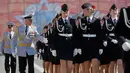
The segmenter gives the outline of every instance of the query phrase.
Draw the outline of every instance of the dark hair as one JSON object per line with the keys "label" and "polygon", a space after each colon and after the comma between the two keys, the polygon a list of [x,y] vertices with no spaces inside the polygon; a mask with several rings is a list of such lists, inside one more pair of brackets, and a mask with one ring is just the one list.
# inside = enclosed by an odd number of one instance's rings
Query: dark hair
{"label": "dark hair", "polygon": [[68,11],[68,5],[67,4],[63,4],[61,7],[61,10],[65,12]]}
{"label": "dark hair", "polygon": [[79,15],[77,18],[77,20],[81,18]]}
{"label": "dark hair", "polygon": [[110,12],[105,16],[110,17],[110,15],[111,17]]}
{"label": "dark hair", "polygon": [[48,29],[48,28],[47,24],[46,27],[45,25],[43,29]]}

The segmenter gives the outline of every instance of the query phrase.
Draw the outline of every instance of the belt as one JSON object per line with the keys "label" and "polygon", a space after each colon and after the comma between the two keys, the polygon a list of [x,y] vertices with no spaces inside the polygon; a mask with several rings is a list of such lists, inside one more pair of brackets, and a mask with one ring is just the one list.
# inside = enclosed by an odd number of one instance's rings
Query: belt
{"label": "belt", "polygon": [[24,40],[24,36],[19,36],[19,40]]}
{"label": "belt", "polygon": [[83,34],[83,37],[89,37],[87,38],[91,37],[89,38],[93,37],[92,38],[97,36],[95,35],[97,34]]}
{"label": "belt", "polygon": [[109,33],[109,36],[115,36],[115,34],[113,33]]}
{"label": "belt", "polygon": [[72,37],[72,34],[59,34],[59,36],[68,37]]}
{"label": "belt", "polygon": [[11,48],[11,46],[4,46],[4,48]]}
{"label": "belt", "polygon": [[23,47],[27,47],[31,46],[31,44],[27,44],[20,43],[17,45]]}

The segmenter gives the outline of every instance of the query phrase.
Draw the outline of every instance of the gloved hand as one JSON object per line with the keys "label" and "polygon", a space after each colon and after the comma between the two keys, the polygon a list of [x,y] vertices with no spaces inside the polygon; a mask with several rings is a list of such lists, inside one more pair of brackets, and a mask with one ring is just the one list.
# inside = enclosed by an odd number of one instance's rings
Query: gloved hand
{"label": "gloved hand", "polygon": [[77,48],[77,54],[78,52],[81,56],[82,53],[82,50],[79,48],[78,50]]}
{"label": "gloved hand", "polygon": [[73,53],[73,57],[75,57],[77,54],[77,48],[75,48]]}
{"label": "gloved hand", "polygon": [[47,38],[43,38],[43,42],[45,43],[49,43],[48,42]]}
{"label": "gloved hand", "polygon": [[130,43],[128,42],[124,42],[122,45],[123,50],[125,51],[129,51],[130,49]]}
{"label": "gloved hand", "polygon": [[44,49],[42,49],[41,52],[44,53]]}
{"label": "gloved hand", "polygon": [[99,49],[99,54],[102,55],[103,53],[103,49]]}
{"label": "gloved hand", "polygon": [[53,56],[56,57],[57,56],[56,51],[57,50],[53,50],[51,51]]}
{"label": "gloved hand", "polygon": [[42,51],[43,50],[39,49],[39,53],[42,53]]}
{"label": "gloved hand", "polygon": [[107,41],[104,41],[103,44],[106,48],[107,45]]}
{"label": "gloved hand", "polygon": [[41,58],[41,53],[39,51],[37,54],[37,59]]}
{"label": "gloved hand", "polygon": [[113,39],[110,41],[113,42],[115,44],[119,43],[118,42],[117,40]]}
{"label": "gloved hand", "polygon": [[39,53],[44,53],[44,49],[39,49]]}
{"label": "gloved hand", "polygon": [[0,55],[3,55],[3,52],[0,51]]}
{"label": "gloved hand", "polygon": [[16,53],[12,53],[12,55],[15,59],[16,57]]}

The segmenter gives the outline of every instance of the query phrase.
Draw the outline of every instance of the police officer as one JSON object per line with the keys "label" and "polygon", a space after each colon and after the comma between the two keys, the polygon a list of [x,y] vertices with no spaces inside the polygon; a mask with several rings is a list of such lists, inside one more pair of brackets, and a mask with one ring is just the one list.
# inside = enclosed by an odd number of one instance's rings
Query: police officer
{"label": "police officer", "polygon": [[4,37],[2,43],[1,50],[0,51],[4,53],[5,57],[5,62],[4,66],[5,64],[5,69],[6,73],[10,73],[11,70],[11,73],[15,73],[16,71],[16,48],[17,44],[16,35],[14,31],[14,23],[13,22],[9,22],[8,25],[8,31],[4,33]]}
{"label": "police officer", "polygon": [[89,73],[90,71],[89,72],[90,65],[90,61],[92,65],[92,73],[98,73],[99,71],[99,51],[101,44],[102,40],[101,35],[102,37],[101,28],[100,19],[98,19],[93,16],[93,11],[94,13],[93,9],[92,4],[88,3],[85,3],[81,6],[83,10],[83,14],[84,16],[80,21],[80,28],[82,31],[82,36],[84,41],[83,44],[83,49],[84,65],[84,71],[85,69],[84,73]]}
{"label": "police officer", "polygon": [[105,61],[104,64],[107,63],[105,64],[110,64],[109,67],[109,71],[110,73],[114,73],[115,67],[116,66],[118,65],[118,72],[121,73],[122,73],[123,66],[121,58],[121,54],[120,47],[118,45],[118,41],[116,36],[115,35],[115,29],[118,19],[118,10],[115,4],[114,3],[111,7],[109,13],[110,11],[110,16],[107,17],[109,18],[106,18],[104,23],[103,30],[105,36],[104,43],[105,48],[104,49],[104,53],[103,54],[105,59],[103,60]]}
{"label": "police officer", "polygon": [[36,50],[34,44],[39,38],[40,40],[40,36],[39,33],[38,33],[36,28],[32,23],[32,16],[31,14],[29,15],[24,16],[24,21],[25,25],[21,25],[17,27],[16,34],[17,32],[18,43],[17,50],[19,62],[19,72],[21,73],[25,73],[26,67],[28,63],[28,70],[29,68],[28,73],[34,73],[34,55],[36,54]]}
{"label": "police officer", "polygon": [[130,66],[130,57],[129,59],[130,51],[130,42],[129,44],[130,36],[129,34],[130,30],[130,23],[129,22],[130,18],[129,20],[130,13],[129,15],[130,11],[130,7],[129,6],[125,8],[121,8],[120,13],[119,19],[117,25],[115,29],[115,32],[118,37],[120,46],[121,46],[124,51],[122,57],[123,55],[124,69],[124,73],[130,73],[130,68],[129,70]]}
{"label": "police officer", "polygon": [[72,64],[73,54],[72,41],[72,37],[73,25],[75,25],[75,20],[69,17],[69,10],[67,4],[63,4],[61,7],[61,18],[57,21],[56,26],[56,32],[55,30],[57,37],[56,35],[58,50],[59,50],[60,62],[60,73],[71,73],[72,69]]}

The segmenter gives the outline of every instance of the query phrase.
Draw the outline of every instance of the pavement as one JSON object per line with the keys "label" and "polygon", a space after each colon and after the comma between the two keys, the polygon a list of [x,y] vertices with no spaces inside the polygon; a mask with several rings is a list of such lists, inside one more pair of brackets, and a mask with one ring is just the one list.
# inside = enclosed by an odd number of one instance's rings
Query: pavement
{"label": "pavement", "polygon": [[[43,73],[42,63],[43,61],[39,59],[37,59],[36,55],[34,59],[35,59],[34,65],[35,71],[35,73]],[[6,73],[4,67],[4,56],[2,55],[0,55],[0,73]],[[19,64],[18,63],[18,57],[15,58],[17,58],[17,62],[16,73],[19,73],[18,68]],[[28,65],[26,68],[26,72],[28,73]]]}

